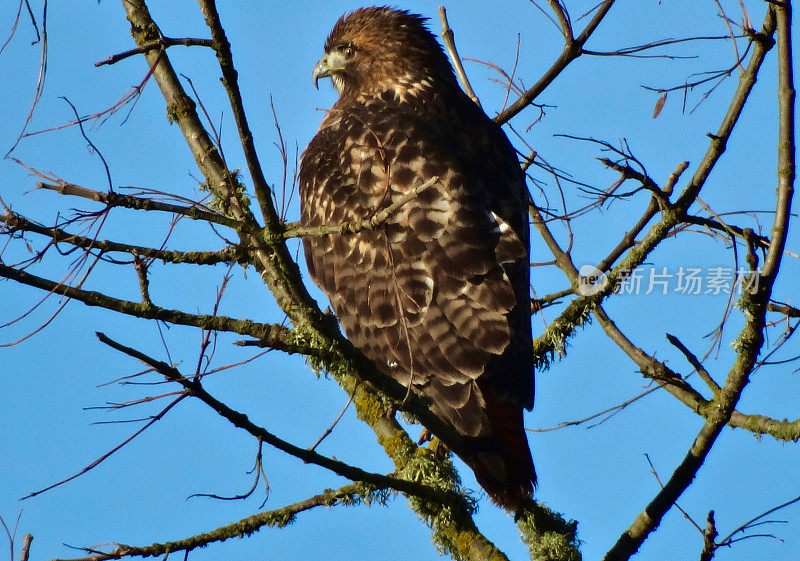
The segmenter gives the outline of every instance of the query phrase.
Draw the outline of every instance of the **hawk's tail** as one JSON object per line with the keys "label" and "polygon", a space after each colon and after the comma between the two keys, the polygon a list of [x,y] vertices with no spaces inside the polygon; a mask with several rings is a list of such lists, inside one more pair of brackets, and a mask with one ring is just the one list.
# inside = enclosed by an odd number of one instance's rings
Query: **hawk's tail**
{"label": "hawk's tail", "polygon": [[483,392],[487,407],[486,412],[490,422],[493,435],[486,446],[461,455],[463,459],[475,473],[477,481],[487,492],[492,501],[511,512],[518,512],[524,500],[531,497],[537,481],[535,470],[523,423],[523,408],[519,405],[500,400],[491,390]]}

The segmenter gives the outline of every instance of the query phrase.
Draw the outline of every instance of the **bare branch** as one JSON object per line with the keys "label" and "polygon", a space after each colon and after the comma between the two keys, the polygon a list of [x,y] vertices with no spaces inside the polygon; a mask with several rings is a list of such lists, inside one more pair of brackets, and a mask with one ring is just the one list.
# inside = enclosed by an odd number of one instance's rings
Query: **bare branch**
{"label": "bare branch", "polygon": [[[664,58],[668,59],[691,58],[696,57],[686,57],[663,54],[645,55],[637,54],[645,51],[660,47],[674,45],[688,42],[701,41],[731,40],[731,35],[724,35],[722,36],[696,36],[685,38],[669,38],[651,42],[645,44],[622,48],[611,51],[593,51],[584,49],[582,54],[594,56],[616,56],[636,58]],[[746,37],[749,35],[735,35],[736,38]]]}
{"label": "bare branch", "polygon": [[800,318],[800,309],[787,304],[771,303],[768,306],[768,310],[774,312],[783,314],[787,317],[794,318]]}
{"label": "bare branch", "polygon": [[714,511],[710,510],[707,516],[707,527],[702,531],[703,537],[703,549],[700,557],[700,561],[710,561],[713,557],[716,548],[715,541],[718,534],[715,521]]}
{"label": "bare branch", "polygon": [[199,46],[213,48],[213,41],[209,39],[193,38],[177,38],[161,37],[139,47],[115,54],[93,64],[97,67],[104,65],[112,65],[124,59],[156,49],[164,50],[169,47],[174,46]]}
{"label": "bare branch", "polygon": [[573,40],[567,39],[561,54],[552,65],[538,81],[505,110],[494,118],[497,123],[504,124],[524,109],[543,91],[549,86],[568,65],[582,54],[584,45],[594,32],[614,4],[615,0],[605,0],[599,5],[595,14],[578,37]]}
{"label": "bare branch", "polygon": [[733,542],[736,535],[746,531],[759,523],[763,523],[763,519],[773,513],[783,509],[789,506],[800,502],[800,495],[781,504],[771,508],[745,522],[739,526],[730,533],[724,537],[717,543],[717,547],[728,545]]}
{"label": "bare branch", "polygon": [[162,308],[158,306],[115,298],[98,292],[85,290],[57,282],[16,269],[0,263],[0,277],[4,277],[26,285],[64,296],[84,303],[89,306],[97,306],[135,317],[147,319],[156,319],[170,323],[220,331],[226,331],[254,337],[266,342],[271,347],[290,353],[305,353],[316,354],[313,349],[299,343],[298,339],[289,328],[276,324],[259,323],[244,319],[235,319],[229,317],[186,313],[178,310]]}
{"label": "bare branch", "polygon": [[715,395],[720,390],[720,386],[713,379],[697,357],[675,336],[668,333],[667,332],[666,337],[669,342],[681,351],[692,366],[701,378],[709,387]]}
{"label": "bare branch", "polygon": [[23,544],[20,555],[20,561],[29,561],[30,549],[33,539],[33,535],[27,532],[23,537]]}
{"label": "bare branch", "polygon": [[479,99],[472,88],[464,69],[454,41],[454,34],[449,24],[445,7],[440,4],[438,11],[442,26],[441,35],[447,52],[455,71],[459,81],[466,94],[479,106],[481,105]]}
{"label": "bare branch", "polygon": [[43,182],[36,183],[37,188],[55,191],[63,195],[75,196],[103,203],[111,207],[122,207],[137,210],[169,212],[186,216],[194,220],[200,220],[238,229],[243,227],[242,223],[222,215],[211,212],[201,205],[193,206],[183,206],[166,203],[147,198],[138,197],[112,192],[105,192],[99,191],[60,181],[54,184]]}
{"label": "bare branch", "polygon": [[219,16],[214,0],[199,0],[199,4],[207,25],[210,29],[213,40],[213,47],[217,54],[217,59],[223,76],[222,81],[227,92],[250,175],[253,182],[253,189],[259,204],[262,216],[268,230],[275,232],[279,231],[280,219],[271,199],[271,190],[264,175],[255,146],[253,134],[249,127],[242,97],[238,84],[238,73],[234,67],[232,50]]}
{"label": "bare branch", "polygon": [[305,462],[314,464],[354,481],[358,481],[373,485],[382,485],[413,496],[417,496],[448,504],[463,504],[464,498],[458,493],[440,490],[411,481],[369,472],[334,459],[323,456],[311,450],[296,446],[276,436],[249,420],[247,416],[229,407],[212,396],[204,389],[199,380],[186,378],[174,367],[151,357],[137,350],[114,341],[99,331],[96,335],[101,342],[144,363],[171,381],[179,384],[186,390],[187,394],[200,400],[238,428],[242,429],[266,443]]}
{"label": "bare branch", "polygon": [[4,156],[6,159],[15,150],[24,136],[28,127],[32,121],[34,113],[43,93],[47,73],[48,57],[48,48],[47,17],[48,1],[43,1],[42,19],[41,50],[39,72],[35,92],[27,116],[18,136]]}
{"label": "bare branch", "polygon": [[[710,135],[710,146],[691,179],[661,221],[652,226],[644,238],[629,251],[628,256],[606,275],[607,281],[604,287],[590,295],[582,296],[573,300],[541,336],[534,341],[534,353],[541,365],[546,365],[553,354],[563,350],[566,338],[572,335],[577,327],[583,324],[593,309],[614,290],[622,272],[637,268],[668,234],[672,228],[679,224],[705,184],[709,175],[724,152],[729,138],[755,83],[756,77],[766,54],[774,44],[771,38],[775,30],[775,18],[770,8],[765,20],[763,29],[745,72],[741,75],[739,84],[726,114],[716,134]],[[578,279],[577,274],[567,273],[573,285],[577,285]]]}
{"label": "bare branch", "polygon": [[656,385],[618,404],[577,420],[564,421],[554,426],[545,428],[531,429],[526,428],[527,431],[536,433],[549,432],[587,423],[600,417],[604,417],[597,422],[587,426],[587,428],[593,428],[603,423],[630,405],[638,401],[644,397],[661,389],[661,386]]}
{"label": "bare branch", "polygon": [[776,214],[773,224],[769,250],[763,264],[762,275],[772,283],[777,275],[785,246],[791,214],[791,205],[794,192],[795,168],[795,92],[793,80],[791,14],[791,6],[788,2],[778,6],[773,6],[777,20],[778,66],[778,164],[777,168],[778,182],[777,190],[778,196]]}
{"label": "bare branch", "polygon": [[349,397],[345,405],[337,416],[331,424],[309,448],[309,450],[314,450],[318,447],[321,442],[331,434],[333,430],[342,418],[352,402],[352,397]]}
{"label": "bare branch", "polygon": [[23,500],[34,497],[73,480],[90,471],[125,446],[166,415],[170,410],[184,399],[189,394],[183,393],[171,402],[157,414],[152,416],[144,425],[120,443],[99,457],[79,471],[70,476],[63,479],[46,487],[30,493],[20,499]]}

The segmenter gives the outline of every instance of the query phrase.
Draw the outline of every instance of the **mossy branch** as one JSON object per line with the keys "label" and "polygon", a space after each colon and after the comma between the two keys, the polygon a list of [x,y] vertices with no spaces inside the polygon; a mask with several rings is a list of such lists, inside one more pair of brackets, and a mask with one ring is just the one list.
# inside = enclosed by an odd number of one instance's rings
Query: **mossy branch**
{"label": "mossy branch", "polygon": [[225,331],[257,338],[265,342],[266,346],[289,353],[314,354],[314,349],[302,344],[293,330],[278,324],[269,324],[217,315],[193,314],[173,309],[164,308],[145,302],[136,302],[112,297],[102,293],[78,288],[38,276],[0,263],[0,277],[4,277],[29,286],[76,300],[90,306],[100,307],[134,317],[153,320],[159,320],[178,325],[185,325],[213,331]]}
{"label": "mossy branch", "polygon": [[347,506],[385,502],[385,487],[355,483],[351,483],[334,490],[330,489],[301,501],[276,509],[258,513],[213,530],[183,539],[143,546],[119,545],[109,552],[91,550],[91,555],[85,557],[65,559],[55,559],[51,561],[97,561],[119,559],[130,557],[165,557],[169,554],[180,551],[188,552],[198,548],[225,541],[229,539],[246,537],[266,527],[282,528],[294,522],[298,514],[320,507]]}
{"label": "mossy branch", "polygon": [[218,251],[183,251],[162,249],[123,243],[72,234],[61,228],[44,226],[36,223],[21,215],[7,210],[0,218],[0,233],[12,235],[18,232],[29,232],[39,234],[51,239],[54,244],[64,243],[75,247],[102,253],[121,253],[146,258],[158,259],[165,263],[179,264],[212,265],[235,262],[246,263],[246,254],[241,246],[230,246]]}
{"label": "mossy branch", "polygon": [[[752,39],[755,43],[755,49],[745,70],[741,75],[733,98],[716,134],[710,135],[710,145],[694,174],[673,204],[667,204],[665,200],[660,200],[662,216],[660,221],[653,225],[644,237],[628,251],[627,256],[608,272],[604,283],[594,294],[576,297],[533,343],[534,353],[540,367],[546,367],[555,354],[564,352],[567,339],[575,333],[576,329],[585,323],[596,306],[612,293],[625,273],[635,270],[670,233],[672,229],[684,221],[689,208],[695,201],[710,173],[724,152],[728,141],[756,81],[756,77],[767,54],[774,44],[772,37],[775,31],[775,20],[770,9],[762,31]],[[576,287],[578,276],[574,266],[560,252],[554,252],[557,263]],[[649,215],[647,210],[643,219]],[[552,251],[552,244],[548,244]]]}
{"label": "mossy branch", "polygon": [[226,226],[235,230],[240,228],[244,225],[230,218],[204,209],[197,206],[185,206],[157,201],[147,198],[126,195],[115,192],[102,192],[66,182],[53,183],[39,182],[36,187],[42,189],[51,190],[63,195],[75,196],[99,202],[111,207],[122,207],[137,210],[166,212],[185,216],[191,219],[203,221]]}

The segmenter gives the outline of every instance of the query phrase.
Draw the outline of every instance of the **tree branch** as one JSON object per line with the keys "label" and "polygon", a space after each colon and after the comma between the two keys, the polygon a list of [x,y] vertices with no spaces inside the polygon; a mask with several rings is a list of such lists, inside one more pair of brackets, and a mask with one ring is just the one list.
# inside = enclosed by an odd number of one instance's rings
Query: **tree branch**
{"label": "tree branch", "polygon": [[96,250],[102,253],[117,252],[147,258],[159,259],[165,263],[186,263],[198,265],[213,265],[221,263],[240,262],[246,262],[242,246],[230,246],[218,251],[182,251],[161,249],[87,237],[72,234],[58,227],[47,227],[36,223],[19,214],[6,210],[4,214],[0,215],[0,224],[6,225],[0,229],[1,234],[12,234],[16,232],[30,232],[42,235],[52,239],[55,244],[64,243],[88,250]]}
{"label": "tree branch", "polygon": [[238,84],[238,73],[234,67],[232,50],[222,25],[214,0],[198,0],[199,5],[211,32],[218,62],[223,75],[222,82],[228,94],[244,155],[253,184],[253,189],[259,204],[262,216],[269,230],[279,231],[280,219],[271,199],[271,190],[264,175],[255,146],[252,132],[249,127],[241,93]]}
{"label": "tree branch", "polygon": [[[547,365],[552,355],[563,350],[567,338],[574,334],[576,328],[584,324],[592,310],[612,292],[624,273],[632,271],[642,263],[646,258],[669,234],[670,230],[683,221],[688,209],[692,205],[714,167],[724,152],[729,138],[753,87],[766,54],[773,46],[772,36],[775,31],[775,17],[770,8],[746,71],[741,74],[738,86],[727,112],[716,134],[712,135],[710,145],[693,176],[676,201],[669,208],[663,209],[663,217],[657,224],[653,225],[643,239],[630,250],[626,258],[606,274],[607,283],[595,293],[574,299],[534,342],[534,353],[541,367]],[[568,274],[571,282],[576,286],[577,280]]]}
{"label": "tree branch", "polygon": [[171,381],[180,384],[191,396],[200,400],[236,427],[244,430],[264,442],[307,463],[318,465],[348,479],[378,486],[388,487],[407,494],[446,504],[463,502],[463,497],[456,493],[449,493],[418,483],[366,471],[359,468],[322,455],[312,450],[296,446],[276,436],[250,421],[247,416],[231,408],[208,393],[198,379],[190,379],[182,375],[175,367],[153,358],[137,350],[114,341],[104,334],[97,331],[97,338],[103,343],[142,362]]}
{"label": "tree branch", "polygon": [[441,35],[447,52],[449,56],[457,77],[466,94],[480,107],[480,100],[472,88],[464,69],[454,41],[454,33],[450,27],[447,17],[446,8],[440,5],[438,11],[442,26],[441,31]]}
{"label": "tree branch", "polygon": [[565,44],[561,54],[547,71],[539,79],[534,85],[523,93],[518,99],[493,119],[500,124],[504,124],[532,103],[534,99],[548,87],[568,65],[582,54],[584,45],[588,40],[614,4],[615,0],[604,0],[598,7],[596,13],[578,37],[573,39],[570,35],[565,37]]}
{"label": "tree branch", "polygon": [[258,323],[250,320],[214,315],[192,314],[172,309],[163,308],[149,304],[115,298],[98,292],[81,289],[31,274],[0,263],[0,277],[4,277],[26,285],[82,302],[86,305],[100,307],[138,318],[164,321],[168,323],[197,327],[208,330],[232,332],[257,338],[265,342],[270,347],[289,353],[315,354],[314,349],[303,344],[297,334],[290,329],[278,324]]}
{"label": "tree branch", "polygon": [[374,501],[382,502],[384,498],[381,494],[387,487],[366,485],[362,483],[351,483],[334,490],[328,490],[298,502],[276,509],[258,513],[211,531],[179,540],[142,546],[119,545],[111,551],[107,552],[89,550],[92,554],[85,557],[65,559],[55,559],[51,561],[97,561],[135,557],[147,557],[164,556],[179,551],[188,552],[198,548],[237,537],[245,537],[266,527],[282,528],[293,522],[298,514],[319,507],[330,507],[340,505],[351,506],[361,503],[370,504]]}
{"label": "tree branch", "polygon": [[213,43],[210,39],[192,38],[176,38],[162,37],[136,48],[112,55],[100,61],[93,63],[97,67],[104,65],[112,65],[120,61],[135,55],[143,53],[147,51],[157,49],[164,50],[169,47],[174,46],[192,46],[213,47]]}
{"label": "tree branch", "polygon": [[[712,400],[713,407],[689,451],[668,482],[607,553],[603,561],[627,560],[636,552],[650,533],[656,529],[664,515],[693,480],[722,430],[730,420],[743,390],[747,384],[764,343],[765,317],[773,286],[782,256],[789,216],[793,174],[793,155],[784,154],[784,150],[793,145],[793,124],[787,124],[786,119],[793,116],[793,96],[785,94],[792,92],[790,43],[790,6],[786,5],[770,5],[764,26],[765,30],[774,27],[777,18],[779,53],[779,149],[778,198],[772,238],[764,265],[762,278],[755,292],[745,291],[739,302],[744,312],[745,324],[735,342],[736,359],[723,385]],[[756,53],[747,68],[751,68],[757,57]],[[752,270],[751,275],[757,275],[758,271]]]}
{"label": "tree branch", "polygon": [[237,230],[243,227],[242,223],[219,214],[204,210],[197,206],[184,206],[161,202],[150,199],[112,192],[102,192],[65,182],[54,184],[38,182],[35,187],[57,192],[63,195],[75,196],[99,202],[112,207],[122,207],[136,210],[159,211],[182,215],[192,219],[204,221],[226,226],[232,229]]}
{"label": "tree branch", "polygon": [[675,336],[668,333],[666,335],[667,340],[681,352],[692,366],[701,378],[707,385],[715,395],[720,390],[720,386],[713,379],[697,357]]}

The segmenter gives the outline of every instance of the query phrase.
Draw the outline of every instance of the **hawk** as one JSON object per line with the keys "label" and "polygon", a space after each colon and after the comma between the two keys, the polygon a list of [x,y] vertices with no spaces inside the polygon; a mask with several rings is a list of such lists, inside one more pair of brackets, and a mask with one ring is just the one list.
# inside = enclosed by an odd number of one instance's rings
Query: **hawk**
{"label": "hawk", "polygon": [[374,227],[347,233],[304,237],[303,242],[310,275],[326,294],[348,338],[386,375],[429,398],[432,412],[463,437],[467,445],[455,451],[474,471],[478,481],[494,502],[514,512],[532,492],[537,478],[523,426],[523,408],[532,409],[534,389],[530,314],[528,193],[515,151],[502,130],[461,90],[446,55],[420,15],[385,7],[368,7],[346,14],[337,21],[325,43],[325,54],[312,71],[314,82],[329,76],[339,94],[301,158],[299,177],[301,222],[309,227],[369,220],[389,207],[393,210]]}

